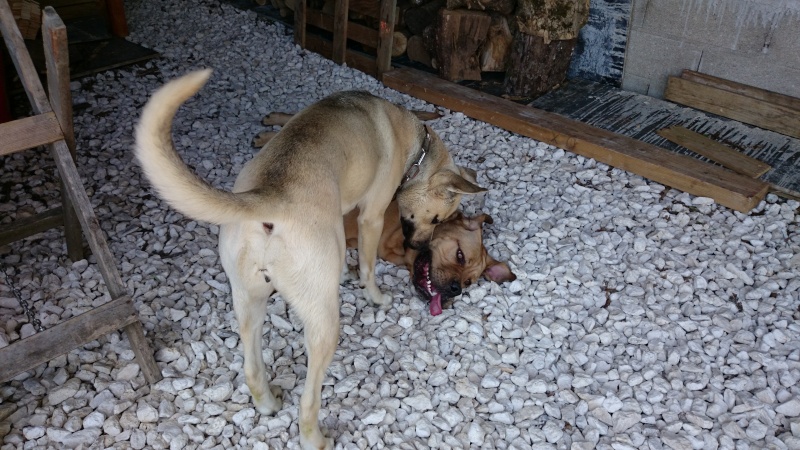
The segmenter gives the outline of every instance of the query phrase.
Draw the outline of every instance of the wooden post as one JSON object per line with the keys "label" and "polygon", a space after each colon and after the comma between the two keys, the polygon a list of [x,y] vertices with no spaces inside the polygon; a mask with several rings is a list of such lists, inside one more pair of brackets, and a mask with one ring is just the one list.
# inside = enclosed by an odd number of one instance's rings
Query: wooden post
{"label": "wooden post", "polygon": [[393,51],[394,27],[395,22],[396,0],[381,0],[380,16],[379,21],[379,45],[377,51],[377,71],[379,80],[382,73],[391,69],[391,59]]}
{"label": "wooden post", "polygon": [[306,48],[306,0],[295,0],[294,15],[294,42],[302,48]]}
{"label": "wooden post", "polygon": [[332,60],[338,64],[344,64],[347,50],[348,24],[349,0],[335,0],[334,12],[333,43]]}
{"label": "wooden post", "polygon": [[[72,103],[69,74],[69,63],[67,31],[63,22],[51,6],[46,6],[43,12],[42,21],[42,36],[44,47],[47,73],[48,95],[51,106],[56,116],[73,160],[76,158],[76,147],[74,135]],[[82,235],[80,224],[62,180],[61,185],[61,193],[64,216],[64,230],[68,256],[73,262],[84,258]]]}

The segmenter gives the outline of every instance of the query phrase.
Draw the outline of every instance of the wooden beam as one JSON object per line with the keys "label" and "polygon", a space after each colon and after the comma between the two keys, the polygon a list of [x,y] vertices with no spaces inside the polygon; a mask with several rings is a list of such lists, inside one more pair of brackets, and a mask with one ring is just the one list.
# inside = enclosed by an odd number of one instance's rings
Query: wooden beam
{"label": "wooden beam", "polygon": [[[0,366],[0,382],[6,381],[21,373],[105,335],[139,321],[136,311],[130,296],[123,296],[80,315],[76,316],[38,333],[0,349],[0,360],[4,362]],[[25,351],[17,351],[18,346],[24,347]]]}
{"label": "wooden beam", "polygon": [[57,118],[53,112],[49,112],[44,114],[32,116],[0,124],[0,136],[2,136],[2,141],[0,141],[0,156],[5,155],[51,143],[64,138]]}
{"label": "wooden beam", "polygon": [[786,95],[727,80],[698,72],[689,70],[683,70],[681,74],[681,78],[686,80],[734,93],[745,95],[745,96],[782,106],[792,109],[800,113],[800,99]]}
{"label": "wooden beam", "polygon": [[727,168],[743,175],[753,178],[757,178],[769,171],[771,166],[723,144],[713,140],[701,134],[680,126],[675,126],[668,128],[662,129],[655,132],[660,136],[691,151],[718,163]]}
{"label": "wooden beam", "polygon": [[462,112],[471,117],[596,160],[614,167],[629,171],[658,182],[695,195],[713,198],[718,203],[741,212],[748,212],[764,198],[768,189],[767,184],[722,168],[633,139],[554,114],[516,103],[443,80],[433,75],[407,68],[401,68],[384,73],[382,79],[387,86],[416,97],[453,110]]}
{"label": "wooden beam", "polygon": [[[51,5],[44,8],[42,19],[42,33],[47,73],[47,82],[49,103],[58,120],[63,135],[73,160],[76,158],[76,145],[74,135],[72,101],[70,85],[68,40],[66,26]],[[62,181],[61,195],[64,213],[64,232],[69,258],[73,261],[84,259],[82,233],[79,220],[63,185]]]}
{"label": "wooden beam", "polygon": [[800,139],[800,114],[797,110],[748,96],[677,77],[669,77],[667,87],[664,94],[665,99],[694,108]]}
{"label": "wooden beam", "polygon": [[63,209],[60,207],[56,207],[38,214],[21,219],[18,219],[0,228],[0,246],[6,245],[62,225],[63,223]]}

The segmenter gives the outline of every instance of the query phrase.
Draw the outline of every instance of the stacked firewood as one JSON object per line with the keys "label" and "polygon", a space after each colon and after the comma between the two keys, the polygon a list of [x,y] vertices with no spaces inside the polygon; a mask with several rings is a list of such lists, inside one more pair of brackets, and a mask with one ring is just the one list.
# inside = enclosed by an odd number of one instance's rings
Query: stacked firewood
{"label": "stacked firewood", "polygon": [[452,81],[469,80],[480,80],[483,72],[505,72],[504,90],[509,96],[536,97],[564,81],[579,30],[588,20],[589,0],[424,0],[422,4],[401,4],[401,20],[398,24],[408,31],[407,55],[410,59],[436,69],[441,77]]}
{"label": "stacked firewood", "polygon": [[41,9],[39,3],[33,0],[10,0],[9,3],[13,16],[22,35],[23,39],[34,40],[38,34],[41,24]]}

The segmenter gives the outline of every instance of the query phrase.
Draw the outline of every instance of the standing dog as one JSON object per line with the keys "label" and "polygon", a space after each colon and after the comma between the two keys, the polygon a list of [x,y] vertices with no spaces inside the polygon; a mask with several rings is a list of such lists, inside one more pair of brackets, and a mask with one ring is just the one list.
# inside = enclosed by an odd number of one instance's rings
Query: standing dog
{"label": "standing dog", "polygon": [[[489,255],[482,241],[482,223],[494,223],[490,215],[465,216],[460,210],[438,225],[434,231],[430,243],[421,250],[404,247],[399,213],[396,202],[392,202],[385,212],[384,227],[378,247],[378,257],[396,265],[406,265],[411,275],[412,282],[421,297],[429,303],[430,314],[439,315],[450,299],[461,294],[464,289],[474,283],[482,276],[499,283],[517,279],[506,263],[497,261]],[[355,210],[345,215],[344,222],[346,239],[349,247],[356,247],[358,231],[357,217],[359,212]]]}
{"label": "standing dog", "polygon": [[177,109],[204,85],[212,71],[202,69],[171,81],[155,92],[143,110],[136,132],[135,153],[149,181],[170,205],[187,216],[220,225],[220,259],[231,283],[233,302],[243,347],[246,381],[258,410],[265,415],[276,411],[283,405],[269,386],[262,356],[262,335],[268,299],[277,289],[303,321],[308,363],[306,382],[300,401],[299,433],[303,449],[333,449],[333,440],[322,436],[318,423],[322,380],[337,346],[339,330],[339,282],[345,263],[345,237],[342,216],[358,206],[359,279],[368,297],[376,304],[387,304],[392,298],[378,290],[374,276],[375,258],[386,209],[395,193],[408,245],[420,247],[429,240],[437,223],[453,214],[462,195],[486,190],[463,178],[441,140],[407,110],[364,92],[342,92],[329,96],[293,117],[259,153],[241,169],[231,193],[211,186],[188,168],[175,151],[169,131]]}

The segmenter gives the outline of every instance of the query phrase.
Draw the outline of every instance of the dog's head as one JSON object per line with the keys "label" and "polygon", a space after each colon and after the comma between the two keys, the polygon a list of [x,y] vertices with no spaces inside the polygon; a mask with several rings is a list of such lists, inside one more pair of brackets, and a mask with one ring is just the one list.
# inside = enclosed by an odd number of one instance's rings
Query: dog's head
{"label": "dog's head", "polygon": [[505,262],[498,262],[489,255],[482,242],[482,223],[492,223],[491,217],[485,213],[472,217],[464,216],[461,212],[457,212],[435,228],[429,245],[419,252],[408,251],[405,258],[413,259],[413,269],[412,278],[414,286],[420,295],[430,303],[430,311],[432,315],[439,315],[444,307],[448,307],[451,299],[461,294],[464,289],[474,283],[482,276],[499,283],[516,280],[516,277]]}
{"label": "dog's head", "polygon": [[456,165],[443,142],[432,130],[428,128],[429,141],[426,156],[417,175],[400,186],[396,198],[398,204],[406,247],[421,249],[429,242],[436,226],[454,213],[459,206],[462,194],[475,194],[487,190],[477,185],[474,171]]}

